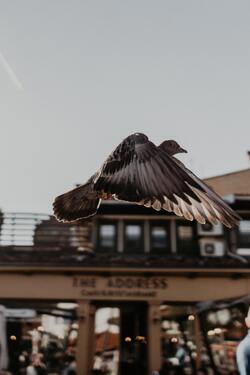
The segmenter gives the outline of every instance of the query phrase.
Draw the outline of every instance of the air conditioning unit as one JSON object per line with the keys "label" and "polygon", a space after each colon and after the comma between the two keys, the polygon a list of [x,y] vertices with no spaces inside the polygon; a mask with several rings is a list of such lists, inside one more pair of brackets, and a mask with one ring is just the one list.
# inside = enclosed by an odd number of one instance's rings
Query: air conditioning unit
{"label": "air conditioning unit", "polygon": [[222,224],[220,224],[214,225],[210,223],[205,223],[207,224],[198,224],[198,235],[203,236],[216,236],[223,235],[223,228]]}
{"label": "air conditioning unit", "polygon": [[250,248],[238,248],[236,252],[237,252],[238,255],[245,256],[249,257],[250,255]]}
{"label": "air conditioning unit", "polygon": [[201,256],[212,257],[220,257],[224,256],[225,252],[225,245],[224,241],[220,241],[215,239],[207,239],[204,238],[200,240],[200,252]]}

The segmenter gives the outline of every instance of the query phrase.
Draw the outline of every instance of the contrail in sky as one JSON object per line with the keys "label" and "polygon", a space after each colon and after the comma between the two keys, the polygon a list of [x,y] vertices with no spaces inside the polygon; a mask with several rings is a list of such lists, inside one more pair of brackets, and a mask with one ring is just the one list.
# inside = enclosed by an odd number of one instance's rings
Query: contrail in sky
{"label": "contrail in sky", "polygon": [[23,86],[21,82],[18,78],[8,62],[7,61],[2,53],[0,51],[0,63],[7,74],[12,82],[18,90],[22,90],[23,88]]}

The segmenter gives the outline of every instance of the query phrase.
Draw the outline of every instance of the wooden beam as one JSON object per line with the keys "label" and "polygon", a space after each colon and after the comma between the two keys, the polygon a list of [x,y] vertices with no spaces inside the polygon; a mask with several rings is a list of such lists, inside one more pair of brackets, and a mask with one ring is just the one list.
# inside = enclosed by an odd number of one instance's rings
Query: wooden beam
{"label": "wooden beam", "polygon": [[78,324],[79,328],[78,328],[77,351],[77,375],[89,375],[90,362],[91,346],[90,344],[91,340],[90,332],[89,328],[91,320],[91,306],[89,301],[78,301],[78,308],[77,312],[78,318]]}
{"label": "wooden beam", "polygon": [[160,371],[162,365],[161,360],[162,356],[161,349],[161,321],[160,308],[161,302],[148,301],[148,341],[147,339],[148,346],[148,374],[151,375],[155,371]]}

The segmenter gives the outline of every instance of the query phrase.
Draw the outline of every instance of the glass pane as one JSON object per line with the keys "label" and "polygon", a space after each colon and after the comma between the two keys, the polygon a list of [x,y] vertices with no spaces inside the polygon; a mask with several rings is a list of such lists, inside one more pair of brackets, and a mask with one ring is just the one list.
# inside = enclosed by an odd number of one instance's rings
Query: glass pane
{"label": "glass pane", "polygon": [[178,220],[176,221],[177,231],[177,253],[188,255],[192,255],[193,256],[198,255],[198,244],[197,235],[196,237],[194,231],[194,227],[192,224],[184,222]]}
{"label": "glass pane", "polygon": [[193,314],[193,310],[192,306],[186,306],[175,304],[174,305],[162,304],[160,308],[159,314],[161,318],[161,341],[162,363],[161,374],[171,374],[175,375],[180,374],[186,375],[197,374],[203,374],[204,368],[206,374],[213,374],[210,364],[207,348],[203,339],[199,326],[198,316]]}
{"label": "glass pane", "polygon": [[127,302],[120,305],[119,308],[113,306],[101,307],[96,310],[95,321],[95,334],[94,357],[93,366],[91,374],[102,375],[143,375],[147,373],[147,354],[148,350],[147,343],[147,307],[145,303]]}
{"label": "glass pane", "polygon": [[188,226],[179,226],[178,229],[178,237],[183,240],[188,240],[192,239],[193,234],[193,230],[192,227]]}
{"label": "glass pane", "polygon": [[116,233],[116,226],[113,224],[101,224],[99,228],[99,244],[101,248],[112,249],[115,247]]}
{"label": "glass pane", "polygon": [[250,234],[250,220],[244,220],[240,221],[239,229],[241,231],[239,232],[245,234],[246,233]]}
{"label": "glass pane", "polygon": [[154,224],[151,227],[151,249],[154,250],[166,250],[168,243],[168,235],[166,225]]}
{"label": "glass pane", "polygon": [[139,251],[143,252],[143,229],[141,224],[136,224],[132,223],[130,224],[126,224],[125,227],[125,248],[128,252]]}
{"label": "glass pane", "polygon": [[132,241],[140,239],[141,235],[141,226],[137,225],[127,225],[126,228],[126,237],[129,239],[134,240]]}
{"label": "glass pane", "polygon": [[240,340],[244,337],[245,333],[244,314],[239,307],[234,307],[226,308],[216,311],[210,311],[206,312],[206,333],[212,353],[214,362],[216,367],[219,371],[219,373],[228,374],[236,374],[236,365],[235,361],[236,355],[236,350]]}
{"label": "glass pane", "polygon": [[117,308],[112,308],[107,307],[103,308],[99,308],[96,312],[95,321],[95,352],[93,366],[93,374],[105,374],[118,375],[119,367],[120,347],[119,349],[120,337],[120,310]]}
{"label": "glass pane", "polygon": [[243,220],[240,222],[239,229],[239,247],[247,248],[250,247],[250,220]]}
{"label": "glass pane", "polygon": [[[7,342],[4,342],[5,333],[2,337],[1,346],[2,351],[8,347],[9,363],[5,365],[12,374],[17,374],[36,373],[35,367],[37,366],[47,374],[60,374],[69,369],[76,372],[76,351],[78,328],[78,323],[74,321],[76,304],[62,303],[62,307],[53,303],[41,303],[27,302],[27,306],[20,304],[20,308],[5,307],[5,315],[4,320],[1,320],[1,330],[6,333],[6,338]],[[6,363],[6,350],[2,355],[1,359],[2,363]],[[42,313],[43,309],[47,313]]]}

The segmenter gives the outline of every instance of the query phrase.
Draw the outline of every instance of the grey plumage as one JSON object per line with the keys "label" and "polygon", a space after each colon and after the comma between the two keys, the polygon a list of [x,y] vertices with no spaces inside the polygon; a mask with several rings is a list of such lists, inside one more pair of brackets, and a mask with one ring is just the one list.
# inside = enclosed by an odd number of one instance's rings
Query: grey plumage
{"label": "grey plumage", "polygon": [[56,198],[53,205],[55,217],[61,221],[73,221],[91,216],[96,213],[102,199],[116,199],[131,202],[153,208],[158,211],[162,209],[183,217],[188,220],[196,220],[202,224],[208,221],[214,224],[221,222],[229,228],[237,224],[240,218],[217,194],[181,163],[174,155],[186,151],[174,140],[163,141],[158,147],[149,141],[146,135],[139,133],[135,133],[123,140],[104,162],[99,171],[90,178],[87,183],[72,190]]}

